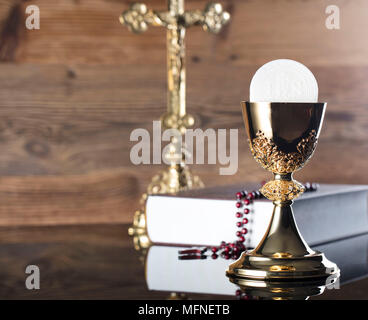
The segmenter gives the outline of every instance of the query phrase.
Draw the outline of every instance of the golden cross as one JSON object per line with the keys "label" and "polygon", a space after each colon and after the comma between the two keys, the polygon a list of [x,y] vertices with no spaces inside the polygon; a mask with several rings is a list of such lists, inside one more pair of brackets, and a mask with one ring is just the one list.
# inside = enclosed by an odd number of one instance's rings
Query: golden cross
{"label": "golden cross", "polygon": [[[149,25],[158,26],[163,26],[167,28],[167,81],[168,85],[167,104],[167,111],[161,118],[163,129],[179,129],[182,135],[187,128],[193,126],[194,118],[186,113],[185,96],[185,48],[184,41],[186,28],[195,25],[201,25],[204,30],[217,34],[230,19],[230,14],[224,11],[220,3],[209,3],[204,10],[184,11],[184,0],[168,0],[168,11],[157,11],[149,10],[145,4],[137,3],[132,4],[129,9],[123,12],[120,17],[120,22],[128,27],[132,32],[139,33],[146,31]],[[174,193],[178,191],[193,188],[203,187],[203,183],[199,177],[192,174],[185,162],[185,153],[182,148],[177,148],[174,137],[171,141],[170,152],[164,156],[170,160],[170,166],[153,178],[147,189],[147,194],[158,193]],[[133,226],[129,230],[129,234],[133,235],[138,247],[147,247],[150,242],[146,232],[146,226],[145,207],[135,212]],[[148,194],[142,195],[143,206]]]}
{"label": "golden cross", "polygon": [[167,112],[161,117],[163,129],[170,128],[178,129],[183,133],[189,127],[193,126],[194,122],[194,118],[186,114],[185,95],[185,46],[184,41],[186,28],[195,25],[201,25],[206,32],[218,33],[222,28],[230,19],[230,14],[223,9],[220,3],[208,3],[204,11],[199,10],[187,11],[184,10],[184,0],[168,0],[168,11],[159,11],[149,10],[145,4],[139,3],[133,3],[128,10],[124,11],[120,17],[120,22],[128,27],[132,32],[139,33],[146,31],[149,25],[158,26],[163,26],[167,28],[167,81],[168,85],[167,106]]}

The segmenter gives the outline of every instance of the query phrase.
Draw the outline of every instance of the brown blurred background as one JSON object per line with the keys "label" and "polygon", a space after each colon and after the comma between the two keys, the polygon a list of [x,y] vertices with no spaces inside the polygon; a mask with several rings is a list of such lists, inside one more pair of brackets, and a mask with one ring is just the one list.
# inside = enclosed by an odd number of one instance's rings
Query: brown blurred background
{"label": "brown blurred background", "polygon": [[[139,198],[154,174],[160,170],[160,166],[135,166],[130,163],[129,152],[133,144],[128,137],[134,128],[146,128],[152,131],[152,120],[158,119],[166,107],[166,41],[164,28],[153,28],[141,35],[134,35],[118,23],[118,15],[129,6],[126,0],[34,0],[30,1],[0,0],[0,225],[26,225],[112,222],[128,222],[137,208]],[[207,34],[197,26],[187,31],[187,111],[195,116],[197,128],[239,128],[239,172],[233,176],[220,176],[216,165],[193,166],[193,171],[200,176],[207,186],[252,181],[262,181],[270,176],[254,162],[246,143],[239,101],[247,98],[250,79],[259,66],[270,60],[281,58],[295,59],[307,65],[319,81],[320,101],[328,101],[328,108],[318,148],[313,160],[296,177],[301,181],[368,184],[368,40],[368,0],[220,0],[233,17],[230,23],[220,35]],[[41,30],[26,30],[25,25],[25,8],[31,4],[39,5],[41,15]],[[341,13],[341,30],[328,30],[325,26],[325,7],[330,4],[338,5]],[[167,6],[165,0],[146,0],[148,7],[161,10]],[[186,7],[202,9],[207,1],[186,0]]]}

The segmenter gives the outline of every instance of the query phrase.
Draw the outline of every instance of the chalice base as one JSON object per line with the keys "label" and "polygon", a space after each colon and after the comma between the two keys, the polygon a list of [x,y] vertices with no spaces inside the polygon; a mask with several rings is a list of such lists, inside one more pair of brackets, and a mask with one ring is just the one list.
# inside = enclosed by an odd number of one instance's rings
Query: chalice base
{"label": "chalice base", "polygon": [[300,257],[280,258],[276,258],[261,256],[247,252],[243,254],[239,260],[229,266],[229,269],[226,274],[231,277],[259,280],[312,280],[334,276],[339,277],[339,270],[337,266],[326,258],[323,253],[317,251],[312,254]]}
{"label": "chalice base", "polygon": [[339,275],[339,268],[325,257],[323,253],[317,251],[313,251],[303,239],[300,234],[295,222],[291,205],[292,201],[281,202],[275,201],[272,217],[267,231],[264,237],[258,246],[252,252],[244,252],[240,258],[234,263],[230,265],[227,274],[230,277],[236,277],[252,279],[271,280],[303,280],[323,278]]}

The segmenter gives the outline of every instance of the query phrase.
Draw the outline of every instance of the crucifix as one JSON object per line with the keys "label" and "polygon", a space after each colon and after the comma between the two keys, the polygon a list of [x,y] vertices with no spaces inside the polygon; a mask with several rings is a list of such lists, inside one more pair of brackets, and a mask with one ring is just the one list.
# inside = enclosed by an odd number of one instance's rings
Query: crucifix
{"label": "crucifix", "polygon": [[[129,9],[123,12],[120,17],[120,22],[135,33],[141,33],[147,30],[149,25],[166,27],[167,31],[167,110],[161,117],[162,129],[178,129],[181,134],[194,125],[194,118],[186,112],[185,85],[185,32],[188,27],[197,25],[202,26],[204,30],[213,33],[218,33],[230,18],[230,14],[224,11],[220,3],[208,3],[204,11],[200,10],[184,11],[184,0],[168,0],[168,11],[157,11],[148,9],[146,5],[141,3],[132,3]],[[172,138],[169,151],[165,156],[170,162],[168,169],[153,177],[152,181],[148,187],[147,193],[174,193],[181,190],[202,187],[203,184],[199,177],[193,175],[185,163],[186,152],[181,147],[179,151],[174,137]],[[133,227],[129,233],[136,234],[140,229],[145,230],[145,222],[144,209],[135,212]],[[142,203],[144,203],[148,194],[143,194]],[[139,242],[145,242],[142,238]]]}

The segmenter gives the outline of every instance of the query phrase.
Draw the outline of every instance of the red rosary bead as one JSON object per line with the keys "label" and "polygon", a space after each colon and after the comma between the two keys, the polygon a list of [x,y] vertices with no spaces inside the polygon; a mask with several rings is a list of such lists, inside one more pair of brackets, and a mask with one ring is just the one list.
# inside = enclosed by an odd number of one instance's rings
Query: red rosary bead
{"label": "red rosary bead", "polygon": [[237,211],[236,216],[237,218],[241,218],[243,216],[242,213],[238,212]]}
{"label": "red rosary bead", "polygon": [[212,247],[211,251],[212,249],[212,252],[216,253],[218,250],[218,248],[216,247]]}
{"label": "red rosary bead", "polygon": [[243,234],[239,231],[237,231],[236,234],[237,237],[239,237]]}
{"label": "red rosary bead", "polygon": [[242,242],[246,241],[245,240],[245,239],[242,235],[240,238],[239,236],[239,241]]}
{"label": "red rosary bead", "polygon": [[242,234],[247,234],[248,232],[247,228],[243,228],[241,231]]}
{"label": "red rosary bead", "polygon": [[237,208],[239,208],[243,205],[242,204],[241,202],[237,202],[236,205]]}
{"label": "red rosary bead", "polygon": [[248,219],[246,218],[244,218],[242,222],[244,223],[242,224],[247,224],[248,223]]}
{"label": "red rosary bead", "polygon": [[245,205],[249,205],[250,204],[250,200],[248,199],[246,199],[243,201]]}
{"label": "red rosary bead", "polygon": [[237,192],[236,194],[236,198],[239,199],[242,197],[242,193],[241,192]]}
{"label": "red rosary bead", "polygon": [[244,214],[247,214],[251,211],[247,208],[244,209]]}
{"label": "red rosary bead", "polygon": [[211,255],[212,259],[217,259],[218,255],[215,253],[214,253]]}
{"label": "red rosary bead", "polygon": [[237,222],[236,225],[237,227],[241,227],[242,226],[242,222]]}

